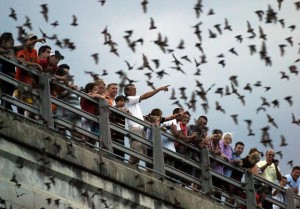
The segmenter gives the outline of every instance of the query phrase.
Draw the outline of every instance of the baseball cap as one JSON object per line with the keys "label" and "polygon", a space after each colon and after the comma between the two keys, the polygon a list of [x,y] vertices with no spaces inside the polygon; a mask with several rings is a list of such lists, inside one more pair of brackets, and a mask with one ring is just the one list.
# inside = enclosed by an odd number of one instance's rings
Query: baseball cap
{"label": "baseball cap", "polygon": [[30,33],[26,35],[26,39],[34,39],[32,38],[37,39],[37,36],[35,34],[31,33]]}
{"label": "baseball cap", "polygon": [[54,56],[59,59],[61,60],[64,59],[64,56],[62,55],[61,54],[59,51],[55,50],[55,51],[50,53],[50,56]]}

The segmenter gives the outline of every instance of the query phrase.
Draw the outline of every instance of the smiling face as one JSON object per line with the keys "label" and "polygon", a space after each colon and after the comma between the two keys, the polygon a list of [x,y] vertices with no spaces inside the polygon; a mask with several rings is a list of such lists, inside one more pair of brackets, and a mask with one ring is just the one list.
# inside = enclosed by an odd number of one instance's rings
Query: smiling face
{"label": "smiling face", "polygon": [[230,134],[226,134],[222,137],[224,138],[222,139],[224,143],[224,145],[228,146],[229,145],[232,143],[232,136]]}

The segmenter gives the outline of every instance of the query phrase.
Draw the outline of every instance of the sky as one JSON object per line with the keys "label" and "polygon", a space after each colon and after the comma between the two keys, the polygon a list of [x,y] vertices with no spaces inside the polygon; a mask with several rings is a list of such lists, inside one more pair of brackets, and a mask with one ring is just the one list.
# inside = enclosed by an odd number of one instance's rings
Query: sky
{"label": "sky", "polygon": [[[154,108],[160,108],[165,116],[171,115],[176,101],[191,113],[193,119],[197,119],[200,115],[206,115],[208,119],[209,134],[215,128],[234,133],[232,147],[238,141],[243,141],[245,145],[244,157],[251,147],[256,147],[264,154],[270,146],[261,144],[262,135],[271,138],[275,152],[281,151],[283,156],[275,155],[280,161],[279,167],[284,175],[290,173],[292,167],[287,163],[292,160],[294,166],[299,164],[299,144],[300,126],[292,123],[292,114],[298,120],[300,119],[299,74],[292,73],[290,69],[299,70],[300,46],[299,26],[300,10],[296,6],[297,0],[284,0],[280,7],[275,0],[242,0],[238,1],[230,0],[182,0],[148,0],[147,8],[144,12],[140,1],[118,0],[106,0],[103,5],[97,0],[82,1],[78,0],[51,1],[23,0],[2,0],[0,10],[0,33],[12,32],[18,45],[18,26],[23,26],[26,32],[32,32],[41,37],[41,29],[49,38],[56,34],[58,41],[69,39],[75,46],[75,50],[63,44],[62,48],[56,44],[56,40],[47,40],[47,44],[54,50],[58,50],[66,57],[61,63],[67,63],[71,68],[71,72],[77,85],[83,87],[94,79],[85,71],[91,71],[97,74],[107,83],[120,83],[121,79],[116,72],[122,70],[130,80],[134,80],[139,95],[152,90],[147,82],[153,82],[154,87],[170,85],[168,92],[162,92],[140,103],[145,116]],[[110,36],[118,55],[112,53],[109,44],[105,44],[104,28]],[[130,43],[135,42],[135,51],[129,48],[125,37],[129,33],[125,31],[131,31]],[[43,4],[47,4],[48,12],[48,22],[41,13]],[[156,44],[160,33],[162,41],[166,40],[164,51]],[[193,94],[195,94],[195,109],[189,109],[189,104]],[[196,94],[201,91],[199,84],[203,87],[202,92],[206,92],[206,101]],[[147,58],[151,69],[143,68],[143,56]],[[16,13],[17,21],[10,17],[11,7]],[[30,19],[31,29],[25,26],[26,16]],[[287,146],[280,146],[282,136],[286,138]],[[91,54],[98,54],[99,61],[97,65]],[[201,4],[198,17],[195,11],[198,2]],[[71,25],[74,14],[77,19],[77,26]],[[154,21],[155,29],[150,29],[151,17]],[[161,79],[156,72],[167,72]],[[176,69],[175,59],[179,61],[180,71]],[[275,125],[269,123],[268,116],[274,119]],[[291,96],[292,105],[284,98]],[[224,111],[216,110],[217,102]],[[176,100],[170,99],[174,89]],[[201,37],[197,37],[195,32],[197,27]],[[232,118],[236,115],[238,121],[237,125]],[[129,70],[125,61],[134,68]],[[202,106],[209,106],[207,113]],[[159,66],[156,66],[154,60],[159,60]],[[261,130],[269,126],[267,133]],[[247,121],[251,121],[251,126],[247,127]],[[58,21],[56,28],[51,24]],[[37,43],[36,50],[43,44]],[[255,51],[251,54],[250,49],[254,47]],[[225,20],[230,27],[225,28]],[[249,136],[249,128],[254,133]],[[282,55],[279,44],[284,50]],[[224,94],[227,87],[229,94]],[[239,98],[244,98],[244,105]],[[105,70],[107,75],[101,76]],[[182,47],[177,46],[183,41]],[[278,102],[280,107],[274,106]],[[237,93],[231,93],[235,89]],[[181,91],[186,93],[182,96]],[[241,37],[240,42],[237,37]]]}

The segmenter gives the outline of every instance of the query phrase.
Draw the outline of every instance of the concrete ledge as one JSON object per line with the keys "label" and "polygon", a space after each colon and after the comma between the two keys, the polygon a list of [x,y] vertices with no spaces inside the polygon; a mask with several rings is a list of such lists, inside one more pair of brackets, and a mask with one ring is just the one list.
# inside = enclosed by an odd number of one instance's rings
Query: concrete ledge
{"label": "concrete ledge", "polygon": [[[228,208],[203,195],[185,189],[168,181],[159,179],[132,168],[127,164],[117,160],[105,153],[90,149],[81,144],[70,140],[53,131],[44,126],[23,118],[18,118],[13,114],[6,112],[0,111],[0,116],[3,128],[0,131],[0,157],[1,163],[0,168],[0,184],[6,186],[0,187],[0,197],[13,205],[17,205],[26,208],[65,208],[69,207],[76,208],[145,208],[158,209],[170,208],[211,209]],[[15,183],[10,181],[14,173],[18,181],[22,186],[16,189]],[[56,205],[53,201],[59,199],[60,204]],[[53,176],[55,180],[55,185],[50,181]],[[52,202],[48,204],[47,198],[51,198]],[[26,193],[19,197],[18,195]]]}

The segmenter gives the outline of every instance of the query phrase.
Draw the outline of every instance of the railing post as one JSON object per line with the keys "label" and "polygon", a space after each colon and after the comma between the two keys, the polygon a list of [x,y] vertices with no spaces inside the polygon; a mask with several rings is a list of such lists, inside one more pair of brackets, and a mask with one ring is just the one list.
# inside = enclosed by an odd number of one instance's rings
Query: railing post
{"label": "railing post", "polygon": [[257,208],[256,205],[255,188],[254,185],[253,177],[252,173],[250,173],[245,170],[244,171],[245,176],[245,180],[246,186],[245,184],[246,199],[247,209],[255,209]]}
{"label": "railing post", "polygon": [[286,191],[286,195],[287,207],[288,209],[291,208],[296,208],[294,197],[294,191],[291,189],[287,189]]}
{"label": "railing post", "polygon": [[41,117],[46,121],[48,126],[50,127],[54,127],[54,123],[52,115],[51,100],[50,88],[49,79],[49,75],[45,72],[40,72],[39,75],[40,96],[40,101],[39,105],[40,113]]}
{"label": "railing post", "polygon": [[162,174],[165,174],[164,160],[163,147],[161,137],[161,131],[159,126],[153,125],[152,126],[152,135],[153,153],[153,169],[158,172]]}
{"label": "railing post", "polygon": [[99,103],[98,101],[100,111],[98,112],[100,113],[99,118],[99,143],[100,147],[104,148],[112,152],[112,144],[110,127],[109,116],[109,108],[107,103],[106,100],[99,100]]}
{"label": "railing post", "polygon": [[209,157],[209,152],[207,148],[202,148],[201,151],[201,166],[200,164],[201,170],[201,175],[200,179],[202,183],[202,191],[206,194],[210,194],[212,191],[212,182],[211,169]]}

